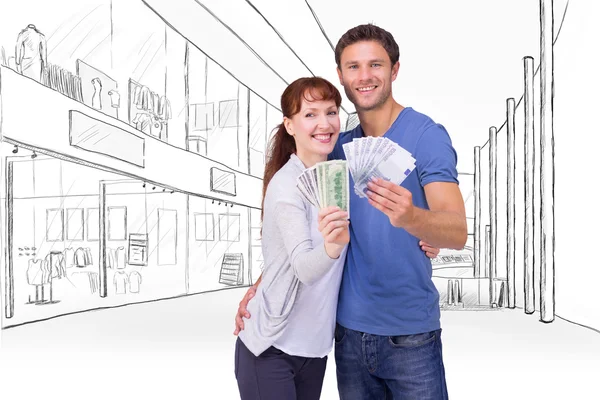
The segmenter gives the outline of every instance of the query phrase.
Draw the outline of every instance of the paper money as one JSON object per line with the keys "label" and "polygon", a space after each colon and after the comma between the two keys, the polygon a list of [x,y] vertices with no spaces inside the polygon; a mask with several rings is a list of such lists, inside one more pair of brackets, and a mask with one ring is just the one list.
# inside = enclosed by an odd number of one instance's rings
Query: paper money
{"label": "paper money", "polygon": [[334,161],[336,162],[327,163],[322,166],[324,178],[324,202],[325,206],[336,206],[344,211],[348,211],[349,199],[348,189],[349,185],[347,163],[345,162]]}
{"label": "paper money", "polygon": [[334,161],[321,162],[306,170],[297,178],[297,186],[301,193],[312,204],[318,208],[322,208],[330,206],[336,206],[349,213],[349,192],[350,182],[348,164],[346,160],[332,160]]}
{"label": "paper money", "polygon": [[354,139],[352,142],[347,143],[342,146],[348,163],[350,173],[354,182],[354,189],[357,195],[364,198],[368,189],[367,184],[372,178],[381,178],[399,185],[403,182],[406,178],[416,168],[416,161],[408,151],[392,141],[384,137],[366,137]]}

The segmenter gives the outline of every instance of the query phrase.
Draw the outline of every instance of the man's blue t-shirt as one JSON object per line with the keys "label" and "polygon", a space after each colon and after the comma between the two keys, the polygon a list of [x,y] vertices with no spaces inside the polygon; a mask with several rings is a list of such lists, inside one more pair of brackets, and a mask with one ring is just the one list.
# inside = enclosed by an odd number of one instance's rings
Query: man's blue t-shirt
{"label": "man's blue t-shirt", "polygon": [[[432,273],[431,261],[419,247],[419,240],[401,228],[393,228],[387,216],[354,193],[354,182],[350,176],[350,241],[338,300],[337,320],[342,326],[359,331],[379,335],[391,336],[421,333],[440,329],[439,294],[431,279]],[[416,168],[401,185],[411,192],[414,205],[421,208],[428,209],[423,187],[432,182],[457,182],[457,156],[446,129],[426,116],[408,107],[403,109],[384,136],[409,151],[416,160]],[[341,133],[338,141],[328,159],[346,159],[342,145],[364,136],[360,125],[353,130]]]}

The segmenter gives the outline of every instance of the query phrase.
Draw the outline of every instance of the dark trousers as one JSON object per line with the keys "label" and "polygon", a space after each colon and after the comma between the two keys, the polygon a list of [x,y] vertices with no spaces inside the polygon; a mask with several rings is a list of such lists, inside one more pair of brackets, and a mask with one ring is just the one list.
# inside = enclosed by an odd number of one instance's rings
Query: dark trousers
{"label": "dark trousers", "polygon": [[327,356],[320,358],[309,358],[289,355],[272,346],[257,357],[249,351],[242,341],[238,338],[236,342],[235,353],[235,374],[242,400],[319,400],[326,368]]}
{"label": "dark trousers", "polygon": [[355,331],[336,324],[335,335],[335,354],[338,389],[341,400],[379,400],[383,399],[406,400],[447,400],[448,398],[442,354],[441,330],[412,335],[398,336],[381,336]]}

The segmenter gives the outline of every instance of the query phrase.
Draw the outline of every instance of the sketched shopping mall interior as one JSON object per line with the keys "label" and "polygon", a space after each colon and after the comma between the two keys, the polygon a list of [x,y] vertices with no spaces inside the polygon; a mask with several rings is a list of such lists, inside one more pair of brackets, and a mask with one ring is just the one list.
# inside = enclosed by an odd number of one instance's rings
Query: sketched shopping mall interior
{"label": "sketched shopping mall interior", "polygon": [[[82,4],[73,0],[52,1],[52,7],[40,0],[31,0],[14,5],[14,18],[4,19],[0,29],[0,96],[2,260],[1,277],[3,328],[71,313],[251,285],[261,273],[260,211],[266,147],[272,131],[280,121],[279,97],[286,85],[299,76],[319,75],[339,84],[332,63],[323,63],[322,53],[333,60],[332,49],[310,14],[312,48],[303,48],[293,40],[285,41],[260,11],[248,9],[246,25],[233,17],[225,22],[223,5],[205,6],[194,1],[180,0],[172,8],[167,0],[96,0]],[[538,53],[525,66],[524,101],[507,101],[506,124],[492,129],[474,149],[473,170],[460,172],[460,186],[466,206],[469,228],[468,246],[458,252],[444,249],[433,262],[433,276],[444,309],[491,310],[517,306],[539,310],[540,298],[554,305],[554,292],[547,298],[523,253],[540,236],[539,198],[532,200],[522,192],[525,176],[512,177],[509,168],[533,171],[527,182],[540,194],[539,158],[535,170],[523,158],[511,164],[515,148],[505,139],[524,134],[531,100],[526,93],[527,84],[540,88],[540,78],[547,70],[532,71],[540,62]],[[345,97],[340,114],[344,129],[358,124],[355,111]],[[529,214],[515,205],[515,182],[519,200],[534,201],[537,211]],[[65,10],[63,18],[56,18],[56,9]],[[510,225],[515,212],[520,225]],[[525,240],[527,223],[532,230]],[[530,146],[544,146],[540,139]]]}

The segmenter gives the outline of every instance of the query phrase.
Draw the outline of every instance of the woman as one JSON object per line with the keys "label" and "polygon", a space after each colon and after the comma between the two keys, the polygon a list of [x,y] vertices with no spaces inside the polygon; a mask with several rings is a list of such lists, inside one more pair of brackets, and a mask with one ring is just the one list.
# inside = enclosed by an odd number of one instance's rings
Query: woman
{"label": "woman", "polygon": [[[286,88],[281,98],[281,108],[284,118],[270,144],[270,158],[265,168],[263,188],[262,240],[264,264],[263,273],[255,285],[256,293],[253,301],[248,304],[248,310],[252,318],[246,320],[236,342],[235,357],[235,374],[242,400],[255,399],[316,399],[320,397],[328,353],[332,350],[337,300],[349,237],[347,213],[334,207],[323,208],[320,212],[304,198],[296,186],[296,179],[303,171],[319,162],[326,161],[338,138],[340,127],[338,112],[341,102],[341,93],[329,82],[319,77],[299,78]],[[318,227],[319,212],[323,219]]]}

